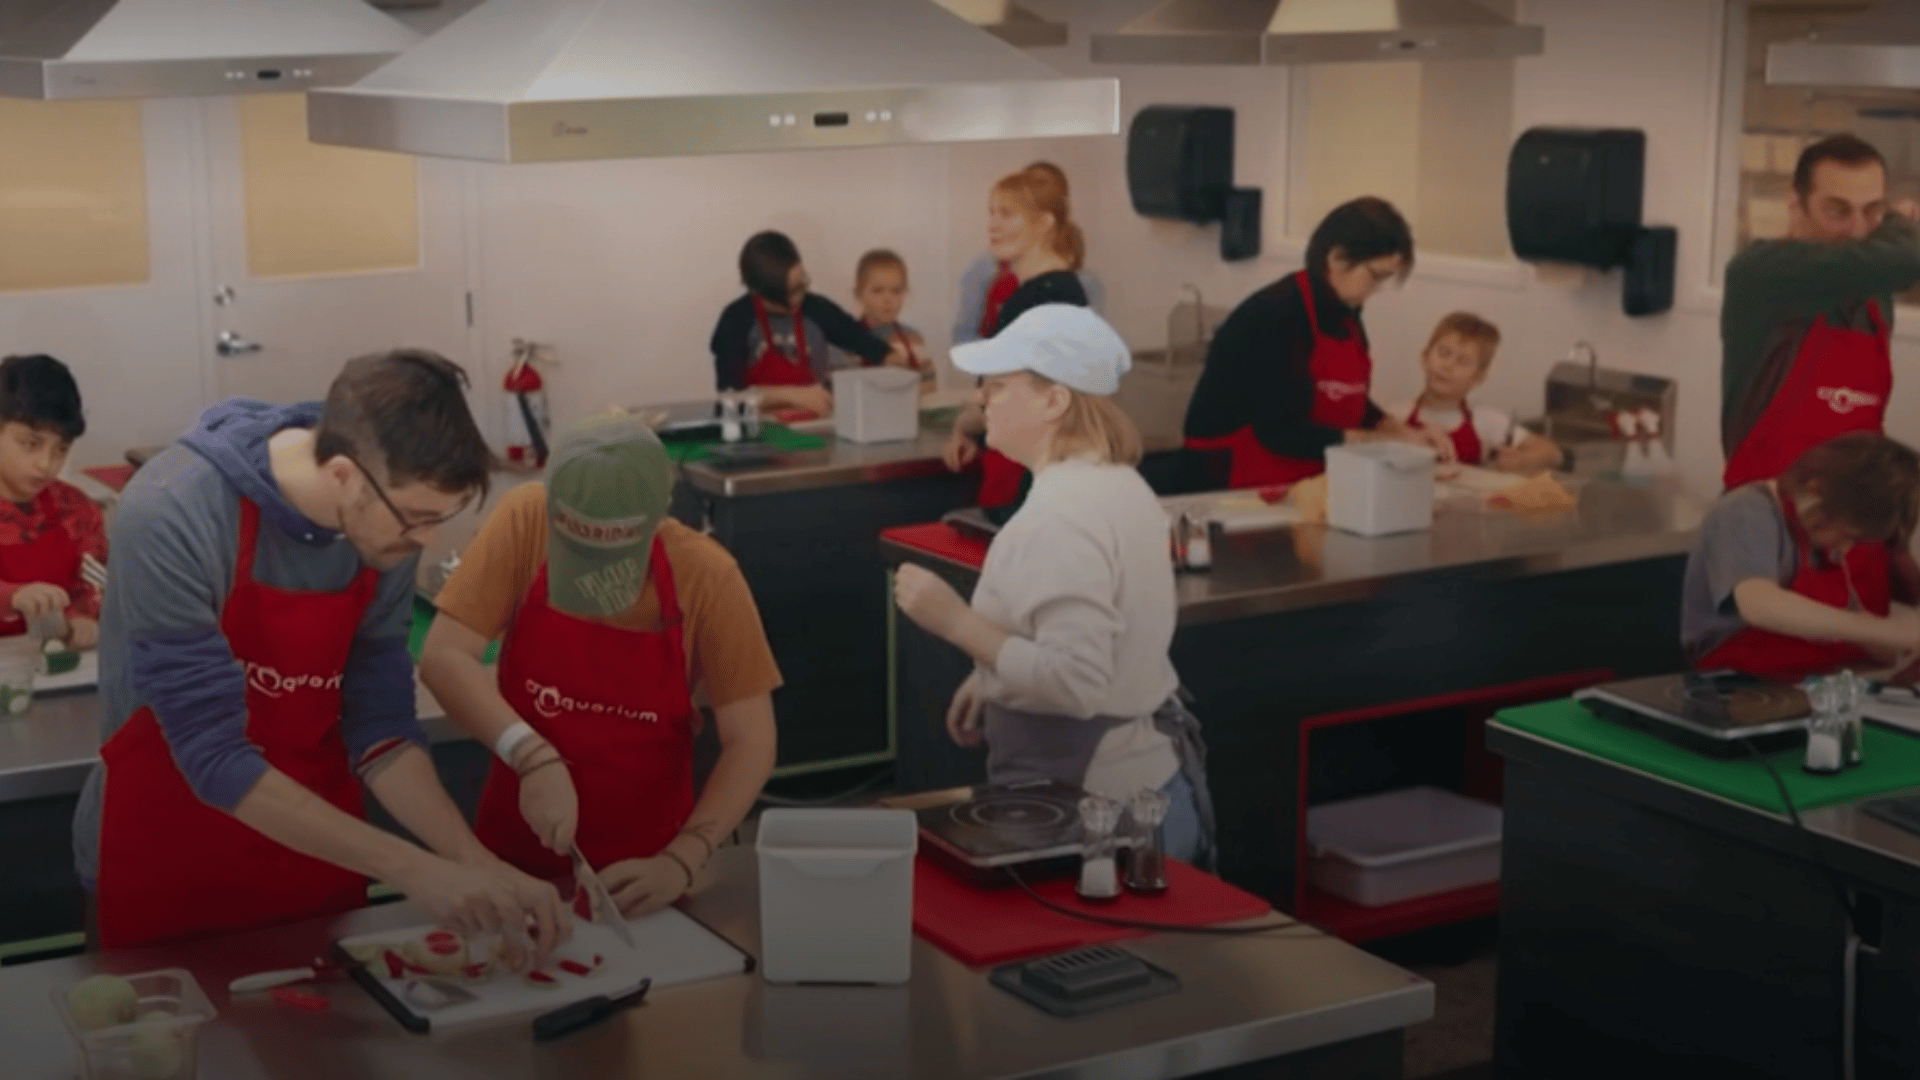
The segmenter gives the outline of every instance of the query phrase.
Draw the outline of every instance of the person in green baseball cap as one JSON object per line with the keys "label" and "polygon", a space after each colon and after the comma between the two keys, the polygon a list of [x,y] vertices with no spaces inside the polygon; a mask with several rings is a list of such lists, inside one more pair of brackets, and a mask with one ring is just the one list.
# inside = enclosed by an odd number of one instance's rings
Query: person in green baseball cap
{"label": "person in green baseball cap", "polygon": [[[656,435],[639,417],[612,411],[574,424],[556,435],[546,484],[525,484],[503,496],[436,599],[439,612],[420,653],[420,675],[456,725],[496,751],[474,826],[479,839],[501,859],[537,877],[565,878],[575,851],[594,868],[629,918],[651,913],[683,895],[716,846],[750,811],[775,762],[776,737],[771,693],[781,682],[751,594],[735,562],[718,543],[669,516],[675,469]],[[695,792],[693,753],[702,697],[710,708],[722,751],[703,790]],[[502,640],[496,673],[482,663],[486,647]]]}

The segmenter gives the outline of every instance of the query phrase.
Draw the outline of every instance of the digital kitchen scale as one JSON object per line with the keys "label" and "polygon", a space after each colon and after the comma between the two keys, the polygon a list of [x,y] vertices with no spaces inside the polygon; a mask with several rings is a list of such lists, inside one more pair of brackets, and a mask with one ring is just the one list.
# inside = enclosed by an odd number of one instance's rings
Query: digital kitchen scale
{"label": "digital kitchen scale", "polygon": [[[1075,786],[1053,780],[1025,784],[976,787],[965,800],[915,810],[925,851],[955,873],[977,885],[989,887],[1013,884],[1008,870],[1016,870],[1026,882],[1077,873],[1083,851],[1079,802],[1087,793]],[[1121,847],[1129,842],[1122,836]]]}
{"label": "digital kitchen scale", "polygon": [[1604,684],[1575,692],[1573,696],[1597,716],[1640,730],[1713,758],[1746,757],[1749,747],[1764,754],[1804,746],[1810,705],[1805,693],[1795,687],[1731,671],[1664,675]]}

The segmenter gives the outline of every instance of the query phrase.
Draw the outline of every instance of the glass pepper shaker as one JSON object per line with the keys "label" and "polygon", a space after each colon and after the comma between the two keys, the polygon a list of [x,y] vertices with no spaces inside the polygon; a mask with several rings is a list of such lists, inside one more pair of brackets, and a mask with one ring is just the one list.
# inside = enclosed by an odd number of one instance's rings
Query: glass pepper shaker
{"label": "glass pepper shaker", "polygon": [[1079,807],[1083,832],[1083,858],[1080,879],[1075,892],[1084,900],[1099,902],[1110,901],[1118,897],[1120,892],[1117,863],[1118,829],[1122,808],[1116,801],[1089,794],[1080,801]]}
{"label": "glass pepper shaker", "polygon": [[1842,722],[1842,763],[1845,768],[1857,767],[1863,761],[1862,747],[1863,725],[1861,706],[1867,692],[1867,681],[1848,669],[1839,676],[1836,705]]}
{"label": "glass pepper shaker", "polygon": [[1126,889],[1137,893],[1154,894],[1166,891],[1167,885],[1165,873],[1162,827],[1167,811],[1167,797],[1159,790],[1143,789],[1134,795],[1127,807],[1132,826],[1132,845],[1128,855],[1125,882]]}

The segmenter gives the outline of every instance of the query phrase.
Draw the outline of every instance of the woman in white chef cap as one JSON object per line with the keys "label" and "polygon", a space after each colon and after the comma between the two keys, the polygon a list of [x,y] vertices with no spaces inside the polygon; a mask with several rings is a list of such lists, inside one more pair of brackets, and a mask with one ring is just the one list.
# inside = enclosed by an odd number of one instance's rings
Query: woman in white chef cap
{"label": "woman in white chef cap", "polygon": [[1198,722],[1185,706],[1169,651],[1177,615],[1167,515],[1136,468],[1142,452],[1140,434],[1111,399],[1130,364],[1129,349],[1112,327],[1084,306],[1048,303],[1023,313],[994,338],[954,348],[955,367],[981,377],[988,444],[1035,474],[1030,497],[994,538],[969,605],[942,579],[919,566],[903,565],[896,578],[896,602],[909,619],[972,656],[977,669],[957,691],[947,716],[948,733],[961,745],[987,744],[990,784],[1053,779],[1120,801],[1152,788],[1168,796],[1164,836],[1168,856],[1207,867],[1213,860],[1213,823]]}

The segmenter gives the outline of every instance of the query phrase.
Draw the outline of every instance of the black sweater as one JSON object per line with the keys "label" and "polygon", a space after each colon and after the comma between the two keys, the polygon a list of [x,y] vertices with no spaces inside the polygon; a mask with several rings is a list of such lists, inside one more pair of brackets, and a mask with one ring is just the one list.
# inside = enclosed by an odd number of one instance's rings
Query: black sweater
{"label": "black sweater", "polygon": [[[760,337],[751,295],[742,295],[723,309],[709,344],[715,360],[717,390],[745,390],[747,371],[757,357],[751,354]],[[809,293],[802,302],[800,324],[794,332],[806,332],[806,323],[818,328],[827,344],[859,356],[871,366],[884,362],[892,347],[868,331],[858,320],[828,298]],[[827,383],[831,368],[830,351],[811,340],[809,360],[818,382]],[[770,320],[786,318],[769,312]]]}
{"label": "black sweater", "polygon": [[1034,308],[1050,304],[1067,304],[1082,307],[1090,307],[1090,300],[1077,273],[1070,271],[1053,271],[1037,275],[1022,283],[1001,307],[994,332],[995,337],[1021,315]]}
{"label": "black sweater", "polygon": [[[1309,365],[1314,345],[1313,329],[1294,276],[1289,275],[1251,295],[1232,312],[1211,342],[1203,372],[1191,399],[1184,424],[1185,436],[1205,438],[1225,436],[1250,425],[1259,444],[1274,454],[1308,460],[1320,460],[1328,447],[1344,442],[1343,431],[1313,423],[1310,418],[1316,389]],[[1367,340],[1358,312],[1346,306],[1323,281],[1312,282],[1320,330],[1332,338],[1346,339],[1351,325],[1365,347]],[[1368,429],[1378,425],[1384,414],[1369,396],[1362,425]]]}

